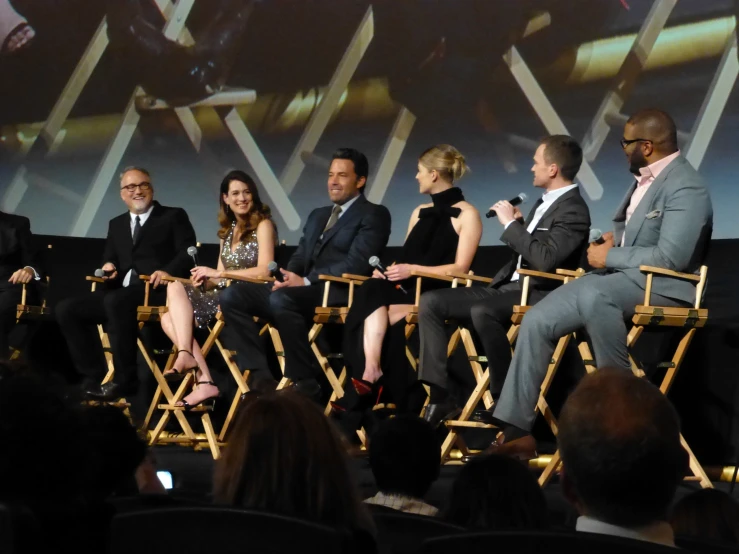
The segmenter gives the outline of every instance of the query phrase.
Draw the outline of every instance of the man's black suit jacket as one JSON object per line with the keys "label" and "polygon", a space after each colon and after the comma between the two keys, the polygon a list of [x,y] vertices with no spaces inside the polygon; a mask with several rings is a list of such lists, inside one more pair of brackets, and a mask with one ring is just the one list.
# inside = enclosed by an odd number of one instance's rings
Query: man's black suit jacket
{"label": "man's black suit jacket", "polygon": [[22,216],[0,212],[0,285],[7,284],[8,280],[15,271],[28,266],[32,267],[41,275],[42,269],[39,265],[32,239],[29,219]]}
{"label": "man's black suit jacket", "polygon": [[[544,214],[532,233],[527,232],[528,225],[534,216],[536,207],[533,208],[523,224],[518,221],[511,223],[501,236],[501,240],[513,250],[514,254],[511,261],[500,269],[493,279],[492,287],[508,283],[516,270],[518,255],[522,256],[521,267],[544,272],[553,272],[558,268],[573,270],[583,266],[588,242],[590,223],[589,209],[578,188],[566,192],[554,202]],[[560,283],[552,280],[531,278],[531,286],[541,290],[548,290],[556,287]]]}
{"label": "man's black suit jacket", "polygon": [[391,217],[386,207],[369,202],[361,193],[356,200],[340,218],[333,227],[321,236],[331,214],[333,206],[324,207],[313,210],[308,217],[296,251],[288,262],[287,269],[306,278],[313,284],[318,284],[320,274],[339,276],[344,273],[369,275],[372,269],[368,262],[371,256],[380,256],[388,241],[391,229]]}
{"label": "man's black suit jacket", "polygon": [[103,259],[103,263],[109,262],[115,265],[118,275],[115,284],[120,284],[129,270],[134,269],[140,275],[149,274],[162,269],[171,275],[181,277],[189,277],[189,271],[193,264],[192,260],[187,253],[187,248],[196,244],[195,233],[187,214],[182,208],[167,207],[154,202],[154,208],[142,227],[135,245],[132,238],[130,213],[126,212],[110,221]]}

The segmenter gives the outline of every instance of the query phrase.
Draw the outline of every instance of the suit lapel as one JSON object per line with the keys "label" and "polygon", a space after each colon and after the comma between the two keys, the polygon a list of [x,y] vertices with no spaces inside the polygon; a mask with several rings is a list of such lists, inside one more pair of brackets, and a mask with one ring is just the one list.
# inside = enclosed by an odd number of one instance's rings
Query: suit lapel
{"label": "suit lapel", "polygon": [[[360,207],[366,200],[363,195],[360,195],[354,203],[349,208],[346,213],[342,213],[340,217],[334,226],[323,234],[323,236],[319,251],[324,248],[326,244],[330,241],[341,228],[346,225],[354,218],[354,214],[358,213]],[[329,211],[329,217],[330,215],[330,209]]]}
{"label": "suit lapel", "polygon": [[542,216],[537,225],[537,226],[548,227],[556,212],[556,210],[560,203],[564,202],[570,198],[575,195],[580,195],[579,186],[567,192],[555,200]]}
{"label": "suit lapel", "polygon": [[328,206],[320,209],[320,215],[316,217],[314,226],[309,231],[306,237],[305,250],[304,272],[307,273],[309,267],[313,260],[313,253],[321,234],[327,223],[331,213],[332,207]]}
{"label": "suit lapel", "polygon": [[[131,238],[133,247],[136,248],[141,242],[143,238],[150,230],[152,226],[152,220],[160,215],[162,210],[161,206],[158,202],[154,201],[152,211],[149,216],[146,220],[146,222],[142,224],[140,232],[135,243],[133,243],[132,235]],[[130,225],[130,219],[129,222]]]}

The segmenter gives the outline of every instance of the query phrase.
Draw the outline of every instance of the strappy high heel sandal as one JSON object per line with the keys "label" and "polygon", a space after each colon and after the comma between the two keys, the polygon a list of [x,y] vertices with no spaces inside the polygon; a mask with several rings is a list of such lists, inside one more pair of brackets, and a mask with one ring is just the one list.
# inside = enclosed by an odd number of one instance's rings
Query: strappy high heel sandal
{"label": "strappy high heel sandal", "polygon": [[[173,367],[171,371],[163,373],[164,378],[169,381],[178,381],[183,379],[187,373],[191,371],[195,372],[199,370],[199,366],[196,362],[196,365],[185,369],[181,371],[178,370]],[[189,354],[194,360],[194,355],[190,351],[182,349],[177,351],[177,355],[182,352]]]}
{"label": "strappy high heel sandal", "polygon": [[378,403],[382,393],[383,387],[376,383],[372,383],[359,379],[351,378],[352,387],[342,399],[330,403],[332,411],[335,415],[340,415],[347,412],[357,412],[362,413],[371,408]]}
{"label": "strappy high heel sandal", "polygon": [[[210,397],[202,400],[201,401],[191,405],[185,400],[180,401],[184,411],[190,411],[198,406],[205,406],[210,409],[214,409],[216,400],[221,397],[221,392],[219,391],[218,395],[214,397]],[[200,385],[204,384],[216,386],[217,387],[216,383],[212,381],[196,381],[196,385]]]}

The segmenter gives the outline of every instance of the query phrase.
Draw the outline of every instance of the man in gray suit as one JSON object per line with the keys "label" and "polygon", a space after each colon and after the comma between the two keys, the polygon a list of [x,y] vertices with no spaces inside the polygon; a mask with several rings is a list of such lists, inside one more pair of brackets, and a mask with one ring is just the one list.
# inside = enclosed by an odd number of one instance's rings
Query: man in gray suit
{"label": "man in gray suit", "polygon": [[[668,114],[660,110],[648,109],[634,114],[626,123],[621,144],[636,180],[630,188],[614,217],[614,232],[605,234],[603,244],[591,244],[588,250],[588,261],[595,271],[554,291],[532,308],[523,319],[514,356],[493,416],[503,424],[503,431],[487,451],[523,457],[533,456],[536,444],[530,433],[535,419],[535,407],[548,364],[559,338],[583,327],[590,338],[597,367],[630,369],[626,340],[627,334],[625,319],[633,315],[635,306],[643,303],[646,277],[639,269],[639,265],[650,265],[681,272],[697,272],[704,258],[712,230],[712,209],[710,197],[704,181],[678,150],[676,126]],[[690,282],[654,275],[651,303],[664,306],[684,306],[692,304],[695,298],[695,286]]]}

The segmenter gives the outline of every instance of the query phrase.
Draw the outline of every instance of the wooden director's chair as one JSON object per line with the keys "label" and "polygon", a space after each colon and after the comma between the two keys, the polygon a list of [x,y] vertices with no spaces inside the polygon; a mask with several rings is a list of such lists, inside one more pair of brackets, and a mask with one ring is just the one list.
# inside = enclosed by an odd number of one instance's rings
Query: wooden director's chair
{"label": "wooden director's chair", "polygon": [[[16,305],[16,325],[23,324],[35,324],[49,319],[51,314],[50,308],[47,307],[47,300],[48,290],[50,283],[50,278],[48,275],[36,283],[41,301],[40,305],[28,303],[28,284],[22,284],[21,303]],[[24,346],[16,346],[11,349],[9,360],[13,361],[18,360],[23,354],[23,350]],[[53,245],[48,245],[47,248],[51,249]],[[24,340],[24,345],[27,341],[28,340]],[[8,353],[2,353],[3,356]]]}
{"label": "wooden director's chair", "polygon": [[[449,432],[441,447],[442,464],[448,459],[454,446],[458,446],[463,456],[471,454],[458,429],[472,428],[481,429],[496,429],[495,425],[469,420],[482,400],[487,410],[493,407],[493,400],[489,392],[490,376],[489,368],[483,370],[482,363],[487,363],[487,357],[478,355],[470,330],[460,325],[451,337],[448,347],[448,358],[454,353],[461,341],[464,347],[475,379],[476,385],[464,406],[458,419],[445,421]],[[555,274],[520,268],[518,272],[522,279],[522,288],[521,303],[513,307],[510,327],[507,334],[508,340],[513,349],[525,313],[529,310],[528,299],[531,277],[560,281],[565,284],[584,275],[584,269],[573,270],[557,269]],[[536,409],[543,416],[555,435],[557,431],[557,422],[546,400],[546,396],[572,336],[568,334],[558,341],[547,369],[547,373],[541,388]],[[492,283],[492,278],[460,274],[449,274],[454,277],[467,280],[467,286],[471,286],[474,281],[486,284]]]}
{"label": "wooden director's chair", "polygon": [[[701,307],[707,279],[708,266],[701,266],[698,274],[683,273],[657,267],[643,265],[639,268],[646,276],[644,303],[636,306],[632,320],[633,326],[627,336],[627,344],[632,371],[637,377],[646,378],[645,372],[632,355],[633,349],[645,329],[666,328],[682,329],[683,334],[673,355],[671,360],[658,364],[658,368],[667,370],[660,385],[660,391],[667,395],[674,381],[697,329],[705,326],[708,319],[708,310]],[[696,294],[693,307],[667,307],[651,305],[651,291],[654,274],[696,283]],[[681,443],[689,455],[689,467],[692,474],[685,479],[698,482],[702,488],[713,488],[712,483],[681,433]],[[590,374],[596,370],[595,359],[586,340],[581,340],[577,347],[587,370]],[[540,477],[540,485],[546,485],[562,463],[558,449]]]}

